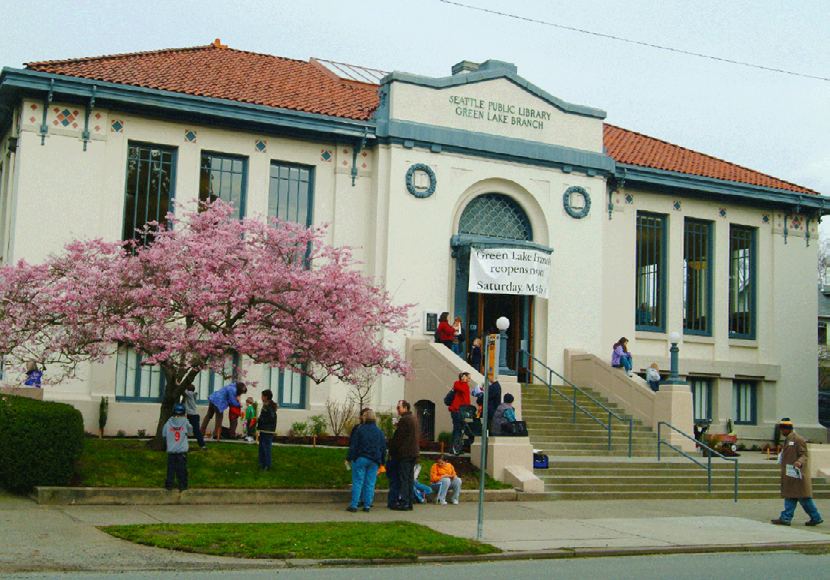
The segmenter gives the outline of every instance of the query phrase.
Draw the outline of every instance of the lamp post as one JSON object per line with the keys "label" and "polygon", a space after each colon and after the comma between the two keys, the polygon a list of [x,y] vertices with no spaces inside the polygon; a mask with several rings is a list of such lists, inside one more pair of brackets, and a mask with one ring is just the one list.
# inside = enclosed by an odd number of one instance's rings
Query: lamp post
{"label": "lamp post", "polygon": [[510,375],[515,375],[516,373],[507,367],[507,339],[506,332],[511,325],[507,317],[499,317],[496,322],[496,326],[500,333],[500,337],[499,370],[499,374]]}
{"label": "lamp post", "polygon": [[682,338],[679,332],[674,331],[669,334],[669,339],[671,343],[670,351],[671,355],[671,362],[670,377],[662,384],[667,385],[685,385],[687,383],[679,378],[678,369],[678,355],[679,351],[678,344]]}

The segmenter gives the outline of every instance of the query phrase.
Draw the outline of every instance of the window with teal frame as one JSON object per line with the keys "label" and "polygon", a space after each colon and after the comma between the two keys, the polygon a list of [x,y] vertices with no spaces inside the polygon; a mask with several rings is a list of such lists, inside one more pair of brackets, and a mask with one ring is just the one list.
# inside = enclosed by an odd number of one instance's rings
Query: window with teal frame
{"label": "window with teal frame", "polygon": [[636,220],[636,267],[635,322],[637,330],[665,332],[665,320],[667,284],[666,249],[667,239],[666,230],[667,216],[642,212],[638,212]]}
{"label": "window with teal frame", "polygon": [[235,354],[227,358],[224,365],[224,369],[222,373],[208,370],[204,370],[199,373],[193,383],[196,389],[197,399],[200,404],[208,404],[208,399],[209,395],[225,386],[225,385],[235,381],[239,362],[239,356]]}
{"label": "window with teal frame", "polygon": [[219,199],[234,206],[234,218],[245,217],[247,158],[217,153],[203,151],[201,155],[200,170],[199,201],[204,202],[212,202]]}
{"label": "window with teal frame", "polygon": [[304,409],[306,405],[306,401],[307,383],[308,379],[306,375],[289,369],[282,369],[269,367],[265,367],[264,378],[264,383],[268,389],[275,393],[279,407],[284,408],[289,408]]}
{"label": "window with teal frame", "polygon": [[117,352],[117,357],[115,393],[117,401],[140,402],[160,402],[164,392],[165,384],[165,377],[159,366],[142,365],[142,354],[132,347],[123,347]]}
{"label": "window with teal frame", "polygon": [[[152,144],[129,142],[128,151],[125,192],[125,203],[123,229],[123,240],[142,238],[135,230],[143,228],[147,222],[156,221],[163,225],[166,221],[166,215],[171,209],[174,196],[176,149]],[[150,241],[141,239],[142,244]]]}
{"label": "window with teal frame", "polygon": [[713,252],[712,239],[712,223],[708,221],[686,219],[684,225],[684,284],[683,288],[684,322],[684,334],[711,336],[712,302],[712,286],[713,280],[711,256]]}
{"label": "window with teal frame", "polygon": [[712,380],[707,378],[690,378],[688,379],[693,397],[693,417],[695,422],[700,421],[712,421]]}
{"label": "window with teal frame", "polygon": [[756,228],[732,225],[730,229],[729,248],[730,267],[729,272],[729,337],[737,339],[755,339],[756,328]]}
{"label": "window with teal frame", "polygon": [[736,380],[733,383],[733,415],[735,419],[735,424],[757,425],[757,385],[754,381]]}
{"label": "window with teal frame", "polygon": [[314,179],[313,168],[273,161],[270,168],[268,208],[268,216],[280,218],[285,221],[299,223],[308,227],[312,226],[313,212],[313,197]]}
{"label": "window with teal frame", "polygon": [[[160,402],[164,393],[166,382],[164,374],[159,366],[142,364],[142,354],[132,347],[121,347],[117,353],[116,366],[116,400],[130,402]],[[199,404],[208,404],[208,396],[228,383],[232,382],[238,367],[239,355],[234,355],[227,358],[224,373],[218,373],[211,371],[201,371],[194,381]]]}

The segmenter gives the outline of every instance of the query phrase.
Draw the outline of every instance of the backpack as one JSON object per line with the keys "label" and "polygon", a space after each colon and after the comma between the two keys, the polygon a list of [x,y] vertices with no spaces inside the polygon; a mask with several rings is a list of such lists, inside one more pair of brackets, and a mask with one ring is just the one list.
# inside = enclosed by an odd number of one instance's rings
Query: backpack
{"label": "backpack", "polygon": [[439,343],[441,342],[440,338],[441,338],[440,332],[437,326],[434,332],[434,341],[435,343]]}
{"label": "backpack", "polygon": [[452,405],[455,399],[455,393],[454,389],[450,389],[444,397],[444,405],[448,407]]}

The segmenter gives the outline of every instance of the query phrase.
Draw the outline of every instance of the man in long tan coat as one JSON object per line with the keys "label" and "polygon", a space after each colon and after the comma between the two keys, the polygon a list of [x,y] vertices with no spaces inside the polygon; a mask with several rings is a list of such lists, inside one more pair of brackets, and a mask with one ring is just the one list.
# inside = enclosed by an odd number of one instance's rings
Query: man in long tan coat
{"label": "man in long tan coat", "polygon": [[806,441],[794,431],[793,424],[788,418],[783,418],[779,424],[780,434],[785,437],[784,445],[779,460],[781,467],[781,497],[785,499],[785,508],[778,519],[771,520],[772,524],[790,526],[796,506],[798,502],[811,519],[804,525],[813,526],[821,524],[823,520],[812,499],[812,491],[808,459],[808,450]]}

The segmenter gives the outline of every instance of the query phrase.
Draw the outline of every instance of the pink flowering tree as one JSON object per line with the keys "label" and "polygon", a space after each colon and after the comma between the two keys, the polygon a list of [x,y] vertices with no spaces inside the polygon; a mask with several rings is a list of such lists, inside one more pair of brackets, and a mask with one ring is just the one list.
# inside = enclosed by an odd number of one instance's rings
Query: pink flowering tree
{"label": "pink flowering tree", "polygon": [[358,272],[350,250],[323,244],[324,228],[309,228],[272,219],[232,219],[233,208],[218,200],[201,211],[167,216],[167,225],[149,224],[144,235],[153,241],[145,246],[132,242],[76,241],[66,245],[64,252],[39,265],[20,264],[0,269],[0,320],[7,329],[0,338],[0,353],[21,360],[36,360],[58,365],[71,375],[80,362],[99,361],[125,345],[142,352],[142,364],[159,365],[166,382],[153,448],[162,448],[161,429],[185,390],[203,369],[221,372],[228,356],[235,353],[258,363],[305,373],[318,383],[331,375],[347,382],[364,381],[366,373],[407,375],[409,369],[398,350],[389,345],[389,337],[408,328],[408,305],[394,305],[386,291]]}

